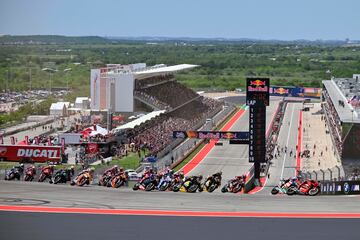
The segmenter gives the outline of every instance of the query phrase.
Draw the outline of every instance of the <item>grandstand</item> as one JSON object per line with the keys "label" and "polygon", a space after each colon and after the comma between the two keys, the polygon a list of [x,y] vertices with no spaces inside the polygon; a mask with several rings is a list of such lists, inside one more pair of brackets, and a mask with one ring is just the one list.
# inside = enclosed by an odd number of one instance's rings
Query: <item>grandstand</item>
{"label": "grandstand", "polygon": [[139,119],[116,128],[112,131],[120,139],[120,144],[128,144],[135,145],[135,148],[141,148],[146,147],[152,155],[156,155],[159,157],[167,153],[163,150],[168,146],[173,143],[172,134],[173,130],[192,130],[197,129],[203,125],[207,118],[211,118],[222,109],[223,102],[203,97],[175,80],[174,72],[180,71],[197,67],[197,65],[184,64],[172,66],[158,65],[147,69],[145,64],[123,65],[110,64],[105,68],[91,70],[91,88],[92,104],[92,108],[105,110],[106,109],[126,115],[130,113],[140,112],[145,113],[152,112]]}
{"label": "grandstand", "polygon": [[335,154],[342,162],[345,171],[348,175],[355,169],[360,168],[360,80],[358,74],[354,74],[353,78],[334,78],[330,80],[326,80],[322,82],[323,86],[322,97],[322,109],[325,113],[326,119],[333,142]]}

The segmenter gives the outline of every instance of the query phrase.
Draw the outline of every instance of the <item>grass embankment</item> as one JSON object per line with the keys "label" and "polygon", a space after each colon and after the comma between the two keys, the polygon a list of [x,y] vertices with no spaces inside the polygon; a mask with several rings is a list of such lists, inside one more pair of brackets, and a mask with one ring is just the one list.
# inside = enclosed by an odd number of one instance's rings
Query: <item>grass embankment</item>
{"label": "grass embankment", "polygon": [[[196,148],[180,163],[173,169],[175,172],[179,170],[184,166],[191,160],[195,157],[195,155],[207,144],[203,142],[199,143]],[[225,119],[217,126],[216,126],[214,130],[219,131],[233,116],[237,113],[240,108],[236,108],[235,111],[234,111]],[[243,108],[244,106],[244,105],[240,107]]]}
{"label": "grass embankment", "polygon": [[120,167],[122,167],[125,169],[135,169],[139,167],[141,158],[146,156],[145,155],[149,152],[147,150],[144,155],[144,152],[141,152],[141,156],[139,159],[138,153],[129,153],[128,156],[121,158],[114,158],[113,156],[113,160],[107,163],[94,166],[96,169],[104,167],[104,166],[117,165]]}

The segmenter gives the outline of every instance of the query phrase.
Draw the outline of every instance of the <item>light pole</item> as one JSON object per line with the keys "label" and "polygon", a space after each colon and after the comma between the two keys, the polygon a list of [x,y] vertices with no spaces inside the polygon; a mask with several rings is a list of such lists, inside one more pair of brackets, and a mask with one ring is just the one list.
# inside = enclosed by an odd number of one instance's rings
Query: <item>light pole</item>
{"label": "light pole", "polygon": [[52,81],[51,76],[52,78],[52,73],[56,72],[57,70],[50,68],[44,68],[41,70],[49,73],[49,93],[51,96],[52,88]]}
{"label": "light pole", "polygon": [[68,83],[69,81],[68,76],[68,72],[72,71],[72,69],[71,68],[67,68],[63,70],[65,72],[66,76],[66,84],[67,92],[69,92],[69,87]]}

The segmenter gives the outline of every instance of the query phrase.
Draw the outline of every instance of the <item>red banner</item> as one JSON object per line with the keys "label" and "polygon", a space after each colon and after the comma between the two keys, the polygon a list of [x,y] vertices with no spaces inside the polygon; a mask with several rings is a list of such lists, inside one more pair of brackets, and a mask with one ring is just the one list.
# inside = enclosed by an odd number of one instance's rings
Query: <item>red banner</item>
{"label": "red banner", "polygon": [[24,158],[33,160],[33,161],[37,162],[56,161],[60,161],[60,147],[58,146],[54,146],[50,147],[48,146],[14,145],[4,145],[0,146],[0,158],[2,158],[6,160],[7,161],[20,161],[24,159]]}
{"label": "red banner", "polygon": [[88,146],[88,151],[89,153],[93,153],[93,154],[98,152],[98,145],[95,143],[89,143]]}

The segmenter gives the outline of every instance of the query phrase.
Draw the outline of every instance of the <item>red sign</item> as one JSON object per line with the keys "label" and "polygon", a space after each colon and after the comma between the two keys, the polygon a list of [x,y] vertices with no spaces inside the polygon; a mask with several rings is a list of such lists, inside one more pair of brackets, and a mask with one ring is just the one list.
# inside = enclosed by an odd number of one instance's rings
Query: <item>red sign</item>
{"label": "red sign", "polygon": [[88,146],[88,152],[90,153],[94,153],[92,154],[97,153],[98,149],[98,145],[95,143],[89,143]]}
{"label": "red sign", "polygon": [[6,161],[21,161],[24,159],[30,159],[35,162],[58,161],[60,161],[60,151],[61,147],[57,146],[42,146],[22,145],[0,145],[0,158]]}

